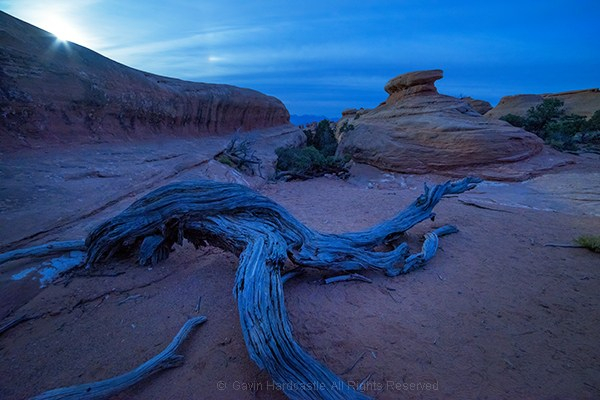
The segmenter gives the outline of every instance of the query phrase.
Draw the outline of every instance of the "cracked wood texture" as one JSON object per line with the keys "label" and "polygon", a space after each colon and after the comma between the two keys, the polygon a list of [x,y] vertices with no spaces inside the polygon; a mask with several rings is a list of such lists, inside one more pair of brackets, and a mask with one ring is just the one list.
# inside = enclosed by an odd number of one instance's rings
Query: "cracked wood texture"
{"label": "cracked wood texture", "polygon": [[439,236],[458,231],[453,226],[444,226],[426,234],[422,250],[415,254],[410,254],[406,243],[401,243],[389,252],[375,252],[374,247],[383,244],[394,244],[402,233],[424,220],[434,218],[433,209],[443,196],[462,193],[475,187],[481,179],[468,177],[461,180],[424,188],[424,193],[393,218],[362,232],[339,234],[322,234],[307,227],[297,220],[280,205],[244,186],[210,181],[183,182],[167,185],[152,192],[135,202],[122,213],[98,226],[86,239],[88,267],[119,255],[136,256],[142,265],[154,263],[167,258],[173,245],[186,239],[196,246],[214,245],[239,255],[239,264],[234,287],[242,329],[249,354],[259,367],[267,370],[276,383],[291,399],[363,399],[367,397],[350,386],[301,348],[294,339],[284,304],[282,270],[287,259],[300,266],[340,272],[354,272],[366,269],[380,270],[391,276],[409,272],[424,265],[436,252]]}

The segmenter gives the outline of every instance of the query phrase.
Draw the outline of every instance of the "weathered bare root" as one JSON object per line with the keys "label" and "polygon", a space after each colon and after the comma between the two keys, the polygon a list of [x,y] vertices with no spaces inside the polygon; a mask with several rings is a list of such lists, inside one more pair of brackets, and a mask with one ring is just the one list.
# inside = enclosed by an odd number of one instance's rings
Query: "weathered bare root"
{"label": "weathered bare root", "polygon": [[206,317],[201,316],[190,319],[186,322],[172,341],[162,352],[133,370],[122,375],[101,381],[62,388],[50,390],[32,398],[31,400],[82,400],[105,399],[121,391],[130,387],[138,382],[159,371],[177,366],[182,363],[183,356],[175,354],[177,350],[192,330],[197,326],[206,321]]}
{"label": "weathered bare root", "polygon": [[455,227],[445,226],[426,234],[421,252],[411,255],[404,242],[388,252],[375,252],[373,248],[384,243],[393,245],[401,234],[423,220],[434,218],[433,208],[445,195],[461,193],[474,187],[481,180],[469,177],[459,181],[446,183],[429,188],[414,202],[392,219],[365,231],[345,234],[322,234],[307,227],[298,221],[282,207],[269,199],[241,185],[203,181],[171,184],[154,191],[134,203],[122,213],[99,226],[87,237],[87,265],[91,267],[116,255],[136,255],[143,266],[167,258],[173,245],[187,239],[197,247],[211,244],[240,255],[234,290],[246,344],[251,357],[260,367],[266,370],[291,399],[359,399],[367,397],[355,390],[304,351],[294,340],[284,303],[282,269],[287,259],[300,266],[350,273],[366,269],[380,270],[391,276],[409,272],[424,265],[436,252],[439,236],[457,231]]}
{"label": "weathered bare root", "polygon": [[[446,195],[462,193],[473,188],[481,179],[469,177],[462,180],[429,187],[410,205],[391,219],[365,231],[343,234],[323,234],[306,227],[275,202],[241,185],[205,181],[176,183],[159,188],[135,202],[122,213],[102,224],[89,234],[84,244],[80,241],[62,242],[0,254],[0,263],[24,257],[41,256],[72,250],[86,250],[86,266],[92,267],[117,255],[136,256],[141,265],[155,263],[168,257],[173,245],[187,239],[196,246],[214,245],[239,255],[239,263],[234,290],[244,337],[250,355],[260,368],[266,369],[278,385],[292,399],[362,399],[368,397],[355,390],[303,350],[294,340],[284,303],[283,284],[290,277],[298,275],[303,266],[342,273],[330,282],[354,279],[369,280],[354,272],[367,269],[380,270],[391,276],[407,273],[422,266],[436,254],[438,237],[458,231],[454,226],[444,226],[426,234],[421,251],[411,255],[406,243],[395,245],[402,234],[421,221],[434,218],[433,208]],[[100,382],[53,390],[40,395],[35,399],[104,398],[128,387],[156,371],[173,366],[180,358],[173,353],[191,328],[205,320],[201,317],[189,321],[167,349],[154,358],[127,374]],[[281,276],[286,260],[291,260],[298,268]],[[393,245],[394,249],[388,252],[377,252],[372,249],[382,244]]]}
{"label": "weathered bare root", "polygon": [[75,241],[55,242],[24,249],[19,249],[0,254],[0,264],[28,257],[45,257],[56,254],[59,254],[71,251],[86,251],[85,241],[81,240],[73,240]]}

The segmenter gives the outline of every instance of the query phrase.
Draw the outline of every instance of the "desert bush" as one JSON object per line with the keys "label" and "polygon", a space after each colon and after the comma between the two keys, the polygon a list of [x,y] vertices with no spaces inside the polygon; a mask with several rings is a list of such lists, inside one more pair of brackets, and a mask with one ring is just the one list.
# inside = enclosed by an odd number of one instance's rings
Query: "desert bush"
{"label": "desert bush", "polygon": [[548,127],[557,123],[564,113],[562,109],[564,103],[558,99],[544,99],[542,103],[529,109],[524,117],[512,114],[508,114],[501,117],[499,119],[509,122],[512,126],[521,127],[530,132],[534,133],[545,140],[548,133]]}
{"label": "desert bush", "polygon": [[558,132],[572,137],[578,133],[583,131],[587,129],[587,122],[585,117],[579,115],[571,114],[562,117],[555,121],[548,122],[544,128],[547,134],[550,134]]}
{"label": "desert bush", "polygon": [[314,141],[315,132],[311,129],[310,128],[308,129],[304,129],[303,132],[305,135],[307,139],[307,146],[310,142],[310,145],[313,145]]}
{"label": "desert bush", "polygon": [[350,157],[336,157],[337,143],[330,121],[326,120],[321,120],[314,129],[303,130],[307,137],[307,146],[299,148],[282,148],[275,150],[278,157],[276,168],[277,170],[277,177],[284,179],[307,179],[313,177],[321,176],[325,174],[334,174],[344,178],[349,175],[347,164]]}
{"label": "desert bush", "polygon": [[308,175],[316,169],[320,168],[325,162],[325,158],[321,152],[313,146],[307,146],[309,147],[293,148],[280,148],[275,151],[278,157],[277,164],[277,170],[282,171],[292,171],[298,174]]}
{"label": "desert bush", "polygon": [[578,143],[593,145],[600,145],[600,130],[595,130],[597,131],[591,131],[581,132],[576,135],[575,136],[575,141]]}
{"label": "desert bush", "polygon": [[578,146],[576,140],[574,136],[557,131],[558,132],[552,132],[548,134],[545,139],[545,143],[556,149],[560,151],[571,151],[573,152],[578,150]]}
{"label": "desert bush", "polygon": [[261,169],[261,160],[255,156],[255,152],[252,148],[250,142],[245,140],[232,139],[224,150],[215,156],[215,159],[223,164],[227,165],[247,174],[252,175],[257,175],[262,176]]}
{"label": "desert bush", "polygon": [[582,235],[575,240],[575,242],[583,247],[595,252],[600,253],[600,235],[592,236],[594,235]]}
{"label": "desert bush", "polygon": [[278,170],[277,177],[290,179],[306,179],[323,175],[329,173],[344,177],[348,172],[346,165],[349,161],[349,157],[337,157],[333,155],[327,156],[313,146],[309,146],[298,148],[280,148],[275,151],[278,157],[276,169]]}
{"label": "desert bush", "polygon": [[525,118],[514,114],[509,113],[499,118],[500,119],[505,121],[516,127],[524,127],[525,123]]}
{"label": "desert bush", "polygon": [[527,130],[545,139],[548,134],[548,127],[559,120],[563,116],[564,112],[562,108],[564,104],[561,100],[552,98],[550,99],[544,99],[542,103],[529,109],[525,117],[523,127]]}
{"label": "desert bush", "polygon": [[579,145],[584,145],[595,144],[600,136],[594,132],[600,131],[600,110],[596,111],[589,120],[582,116],[573,114],[565,115],[563,108],[564,103],[558,99],[545,99],[542,103],[529,109],[524,118],[510,113],[499,118],[508,122],[513,126],[520,127],[539,136],[548,144],[557,149],[563,151],[575,151],[579,149]]}
{"label": "desert bush", "polygon": [[333,156],[337,148],[337,141],[334,134],[330,121],[326,120],[321,120],[317,125],[316,129],[313,134],[311,130],[310,136],[307,134],[307,147],[312,146],[320,152],[325,156]]}
{"label": "desert bush", "polygon": [[355,129],[354,125],[350,123],[347,122],[349,121],[344,121],[344,122],[340,128],[340,133],[343,133],[348,132]]}
{"label": "desert bush", "polygon": [[600,110],[597,110],[590,118],[586,123],[585,130],[588,132],[600,132]]}

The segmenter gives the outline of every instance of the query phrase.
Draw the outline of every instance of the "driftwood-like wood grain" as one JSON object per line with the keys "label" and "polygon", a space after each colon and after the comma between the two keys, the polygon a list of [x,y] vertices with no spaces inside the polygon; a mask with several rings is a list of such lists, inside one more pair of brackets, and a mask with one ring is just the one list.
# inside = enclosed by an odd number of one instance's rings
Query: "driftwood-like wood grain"
{"label": "driftwood-like wood grain", "polygon": [[[338,281],[358,276],[355,272],[367,269],[382,271],[391,276],[407,273],[423,266],[435,255],[440,237],[458,231],[455,227],[447,225],[427,233],[420,252],[410,254],[407,243],[397,243],[404,232],[423,220],[436,218],[432,208],[446,195],[456,195],[473,188],[481,179],[469,177],[461,180],[424,188],[424,193],[393,218],[364,231],[344,234],[322,234],[303,225],[278,204],[244,186],[206,181],[176,183],[159,188],[135,202],[123,212],[94,229],[84,241],[60,242],[13,251],[0,255],[0,263],[26,257],[44,256],[74,250],[86,250],[86,264],[90,269],[117,256],[136,256],[141,265],[156,263],[168,257],[174,244],[188,240],[196,246],[214,245],[239,255],[239,264],[234,289],[244,338],[250,355],[260,368],[266,369],[280,388],[292,399],[360,399],[368,397],[350,386],[303,350],[294,340],[284,303],[283,284],[287,279],[299,275],[304,266],[344,274],[329,280]],[[170,366],[179,358],[173,355],[177,346],[193,326],[203,322],[203,316],[189,321],[167,349],[131,372],[118,377],[91,384],[52,390],[36,398],[104,398],[130,386],[149,374]],[[282,270],[287,260],[297,265],[297,269],[282,275]],[[394,248],[386,253],[373,250],[383,243]]]}
{"label": "driftwood-like wood grain", "polygon": [[71,251],[86,251],[85,241],[81,240],[72,240],[74,241],[55,242],[33,247],[23,249],[19,249],[0,254],[0,264],[19,259],[29,257],[44,257],[52,255],[59,254]]}
{"label": "driftwood-like wood grain", "polygon": [[266,369],[280,388],[292,399],[363,399],[365,395],[355,390],[303,350],[294,340],[284,304],[282,270],[287,259],[300,266],[349,273],[367,269],[380,270],[391,276],[409,272],[422,266],[435,255],[439,236],[457,231],[455,227],[445,226],[426,234],[421,252],[410,255],[407,243],[401,243],[389,252],[377,252],[372,249],[382,244],[394,245],[404,232],[425,219],[434,219],[433,209],[443,196],[458,194],[473,188],[480,179],[469,177],[459,181],[445,183],[429,188],[426,184],[424,193],[405,209],[389,220],[364,231],[344,234],[322,234],[303,225],[278,204],[244,186],[206,181],[176,183],[155,190],[134,203],[120,214],[97,227],[86,239],[87,254],[86,263],[90,268],[117,255],[136,256],[141,264],[156,262],[168,257],[173,244],[188,240],[196,246],[215,245],[239,255],[239,263],[234,290],[244,337],[250,355],[260,368]]}
{"label": "driftwood-like wood grain", "polygon": [[84,400],[105,399],[121,391],[130,387],[151,375],[159,371],[181,365],[184,357],[175,353],[192,330],[197,326],[206,321],[206,317],[200,316],[188,320],[182,327],[178,333],[167,347],[160,353],[133,370],[121,375],[105,380],[68,387],[55,389],[43,393],[30,400]]}

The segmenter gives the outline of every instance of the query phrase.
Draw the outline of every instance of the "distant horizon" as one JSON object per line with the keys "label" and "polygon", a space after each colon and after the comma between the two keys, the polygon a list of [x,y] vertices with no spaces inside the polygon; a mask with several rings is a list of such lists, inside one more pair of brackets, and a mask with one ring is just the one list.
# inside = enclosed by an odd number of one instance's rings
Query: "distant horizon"
{"label": "distant horizon", "polygon": [[0,0],[0,10],[135,69],[189,81],[227,84],[253,89],[280,99],[293,115],[321,115],[337,119],[345,108],[374,108],[388,97],[383,88],[388,80],[402,73],[428,69],[444,69],[444,78],[435,83],[440,93],[458,97],[468,96],[495,104],[507,95],[552,93],[600,87],[600,53],[597,49],[600,26],[595,19],[600,13],[600,3],[596,1],[506,2],[499,4],[478,4],[462,1],[450,3],[428,0],[417,3],[406,1],[381,1],[367,7],[359,1],[307,2],[301,9],[287,1],[267,1],[258,5],[236,1],[218,4],[180,0],[164,3],[157,0],[121,3],[114,0],[48,1],[42,0]]}

